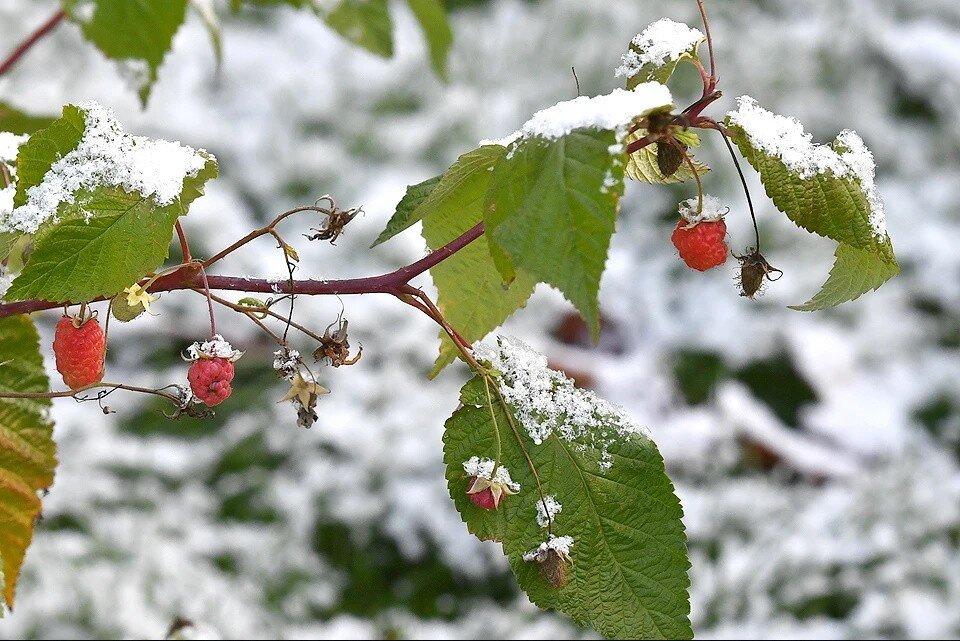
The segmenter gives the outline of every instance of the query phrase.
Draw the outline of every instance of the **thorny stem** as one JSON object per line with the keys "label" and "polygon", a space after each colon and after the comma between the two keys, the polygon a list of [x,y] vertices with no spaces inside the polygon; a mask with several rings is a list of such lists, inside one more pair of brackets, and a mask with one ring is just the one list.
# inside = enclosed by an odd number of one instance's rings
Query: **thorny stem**
{"label": "thorny stem", "polygon": [[5,74],[28,52],[30,48],[49,33],[53,31],[65,17],[65,11],[61,10],[56,13],[42,25],[13,51],[0,65],[0,76]]}
{"label": "thorny stem", "polygon": [[[479,223],[456,239],[415,262],[391,272],[377,276],[337,280],[296,280],[292,289],[289,282],[243,277],[208,275],[205,283],[212,290],[220,290],[270,294],[325,295],[354,295],[378,293],[396,295],[414,278],[426,272],[462,249],[483,235],[484,231],[483,223]],[[159,279],[150,288],[155,293],[204,287],[204,282],[193,268],[195,263]],[[0,303],[0,318],[61,307],[65,303],[40,300],[29,300],[10,303]],[[215,261],[211,259],[203,263],[204,267]],[[89,302],[103,301],[103,296]],[[222,252],[215,258],[220,259],[226,253]],[[243,244],[235,244],[231,252]],[[265,231],[255,237],[270,233]]]}

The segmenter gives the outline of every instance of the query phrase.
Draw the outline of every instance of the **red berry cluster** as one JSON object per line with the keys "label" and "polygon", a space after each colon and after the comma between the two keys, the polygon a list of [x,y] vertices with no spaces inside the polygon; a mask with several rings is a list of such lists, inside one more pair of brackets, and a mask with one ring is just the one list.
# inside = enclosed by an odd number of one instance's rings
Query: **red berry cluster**
{"label": "red berry cluster", "polygon": [[95,317],[83,320],[79,317],[63,316],[57,324],[53,346],[57,370],[62,375],[64,383],[71,389],[83,388],[98,382],[104,377],[106,336]]}
{"label": "red berry cluster", "polygon": [[230,360],[222,358],[196,360],[190,367],[188,373],[188,380],[195,396],[209,407],[213,407],[225,401],[232,393],[231,383],[235,375],[234,364]]}
{"label": "red berry cluster", "polygon": [[681,219],[672,235],[671,240],[679,252],[680,256],[688,266],[699,271],[705,271],[723,264],[726,260],[729,252],[725,239],[727,229],[724,220],[708,221],[691,224],[686,219]]}

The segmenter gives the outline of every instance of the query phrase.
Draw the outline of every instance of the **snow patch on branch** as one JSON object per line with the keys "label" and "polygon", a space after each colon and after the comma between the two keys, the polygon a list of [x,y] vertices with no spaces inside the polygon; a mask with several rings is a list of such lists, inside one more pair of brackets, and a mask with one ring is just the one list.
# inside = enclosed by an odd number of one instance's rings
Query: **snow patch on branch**
{"label": "snow patch on branch", "polygon": [[80,191],[91,191],[101,187],[117,187],[153,200],[159,207],[170,205],[181,195],[185,178],[196,176],[212,156],[179,143],[127,135],[111,110],[93,102],[84,102],[77,106],[84,114],[85,130],[78,146],[52,165],[40,183],[27,190],[27,202],[0,219],[0,231],[34,233],[46,220],[55,219],[61,203],[74,203]]}
{"label": "snow patch on branch", "polygon": [[702,32],[685,24],[676,22],[668,18],[663,18],[647,27],[631,41],[631,48],[622,56],[622,64],[616,71],[616,76],[630,78],[638,74],[644,66],[651,65],[660,67],[678,60],[685,54],[694,50],[705,37]]}
{"label": "snow patch on branch", "polygon": [[491,144],[509,146],[519,140],[535,138],[555,140],[563,137],[578,129],[612,130],[616,132],[618,143],[622,142],[629,126],[636,118],[657,109],[671,106],[673,102],[672,95],[666,86],[656,82],[647,82],[639,85],[631,91],[617,89],[609,94],[593,97],[582,96],[572,100],[562,102],[538,112],[517,131],[501,139],[480,141],[481,146]]}
{"label": "snow patch on branch", "polygon": [[729,121],[743,130],[754,148],[780,159],[788,169],[802,179],[808,179],[818,175],[829,174],[841,179],[846,178],[857,181],[871,208],[869,220],[875,236],[883,240],[887,235],[886,222],[883,203],[875,184],[875,164],[874,157],[858,134],[851,130],[843,130],[836,139],[837,148],[812,142],[812,135],[805,132],[802,124],[795,118],[779,115],[760,107],[754,99],[748,96],[738,97],[738,109],[728,113]]}

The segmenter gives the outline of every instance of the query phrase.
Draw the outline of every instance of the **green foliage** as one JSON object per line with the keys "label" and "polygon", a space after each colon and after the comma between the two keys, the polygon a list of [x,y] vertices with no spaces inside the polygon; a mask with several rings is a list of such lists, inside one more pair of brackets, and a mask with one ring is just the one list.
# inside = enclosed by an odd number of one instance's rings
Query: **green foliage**
{"label": "green foliage", "polygon": [[[52,437],[53,426],[48,417],[51,401],[47,399],[0,399],[0,492],[0,573],[3,577],[3,598],[8,606],[13,607],[15,587],[27,548],[31,541],[34,524],[42,508],[38,493],[52,485],[56,461],[56,448]],[[39,337],[30,319],[25,315],[0,319],[0,392],[29,393],[43,393],[50,390],[39,348]]]}
{"label": "green foliage", "polygon": [[55,162],[77,147],[83,136],[86,126],[83,111],[74,105],[66,105],[63,109],[62,116],[49,126],[35,133],[20,147],[17,159],[17,189],[14,200],[15,206],[23,206],[27,201],[27,191],[42,182],[44,176]]}
{"label": "green foliage", "polygon": [[599,286],[624,187],[624,153],[618,150],[615,132],[608,130],[580,129],[558,139],[526,138],[514,143],[509,153],[494,169],[489,188],[485,216],[487,238],[511,261],[507,267],[500,261],[497,266],[507,281],[517,267],[541,281],[555,286],[580,310],[596,338],[599,332]]}
{"label": "green foliage", "polygon": [[841,243],[836,250],[836,260],[828,278],[818,293],[806,303],[791,308],[800,311],[816,311],[835,306],[843,302],[855,300],[865,293],[875,290],[899,273],[899,267],[895,261],[889,261],[876,254]]}
{"label": "green foliage", "polygon": [[217,175],[217,164],[209,156],[206,166],[194,177],[187,177],[180,197],[172,203],[162,207],[149,198],[114,187],[102,187],[77,194],[75,203],[63,203],[58,210],[59,220],[46,222],[36,234],[34,249],[21,273],[13,282],[6,296],[9,301],[36,298],[54,301],[90,300],[98,296],[112,296],[160,265],[167,256],[174,225],[177,219],[187,213],[190,203],[202,193],[204,184]]}
{"label": "green foliage", "polygon": [[[438,291],[438,305],[448,321],[468,342],[479,340],[501,324],[528,300],[537,282],[530,276],[521,272],[511,284],[505,285],[490,256],[486,238],[482,237],[430,270]],[[423,235],[429,247],[434,250],[456,238],[483,220],[484,200],[493,169],[506,153],[506,149],[498,145],[487,145],[462,156],[449,168],[436,187],[418,208],[423,221]],[[440,355],[433,371],[434,376],[457,357],[457,349],[451,340],[441,331]]]}
{"label": "green foliage", "polygon": [[[126,71],[131,74],[143,104],[147,102],[153,84],[157,78],[159,68],[172,43],[173,38],[185,19],[187,0],[62,0],[68,18],[80,26],[86,38],[96,45],[107,57],[129,66]],[[93,14],[88,15],[92,4]]]}
{"label": "green foliage", "polygon": [[387,0],[343,0],[325,15],[324,19],[328,25],[347,40],[375,54],[388,58],[393,55],[392,21],[389,11]]}
{"label": "green foliage", "polygon": [[412,226],[421,220],[426,211],[421,205],[439,184],[444,175],[439,175],[415,185],[409,186],[405,195],[398,205],[394,214],[383,231],[372,245],[374,247],[388,240]]}
{"label": "green foliage", "polygon": [[31,134],[52,124],[55,119],[50,117],[45,117],[29,115],[17,109],[8,103],[0,100],[0,131],[7,132],[19,135],[27,134]]}
{"label": "green foliage", "polygon": [[[858,180],[848,177],[839,177],[830,172],[816,174],[805,178],[790,170],[780,158],[755,148],[742,128],[731,123],[728,118],[727,123],[742,154],[759,173],[766,192],[778,208],[800,227],[839,242],[834,266],[821,291],[806,303],[792,308],[802,311],[820,310],[854,300],[863,294],[875,289],[900,272],[889,236],[877,236],[870,222],[871,206]],[[834,141],[834,150],[842,151],[840,141]]]}
{"label": "green foliage", "polygon": [[453,35],[442,0],[408,0],[411,9],[419,22],[424,33],[430,54],[432,65],[437,75],[443,79],[447,79],[447,64],[448,54],[453,42]]}
{"label": "green foliage", "polygon": [[[687,559],[681,506],[666,475],[661,457],[652,441],[638,434],[617,440],[609,448],[614,464],[606,470],[598,465],[602,456],[589,439],[566,441],[555,434],[536,446],[522,427],[513,428],[513,408],[506,409],[479,376],[462,388],[462,405],[446,423],[444,456],[450,493],[469,530],[481,539],[500,541],[521,586],[537,606],[561,610],[579,624],[589,624],[607,638],[690,638]],[[524,561],[523,555],[537,548],[549,534],[535,519],[541,495],[552,496],[564,507],[551,524],[552,535],[574,537],[567,586],[558,588],[548,582],[534,562]],[[474,505],[466,493],[469,481],[462,464],[474,456],[498,461],[521,487],[518,494],[506,497],[497,510],[484,510]]]}

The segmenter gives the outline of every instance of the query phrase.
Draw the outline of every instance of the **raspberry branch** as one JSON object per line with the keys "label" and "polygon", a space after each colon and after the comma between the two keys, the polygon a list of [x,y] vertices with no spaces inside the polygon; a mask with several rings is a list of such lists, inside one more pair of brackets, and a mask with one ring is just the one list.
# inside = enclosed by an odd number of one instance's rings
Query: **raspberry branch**
{"label": "raspberry branch", "polygon": [[57,12],[24,41],[18,46],[14,50],[0,65],[0,76],[6,74],[37,42],[50,33],[62,22],[65,17],[65,11],[61,10]]}

